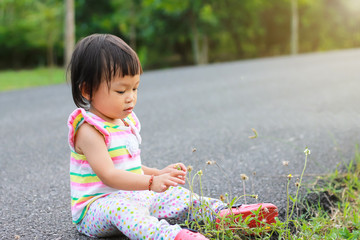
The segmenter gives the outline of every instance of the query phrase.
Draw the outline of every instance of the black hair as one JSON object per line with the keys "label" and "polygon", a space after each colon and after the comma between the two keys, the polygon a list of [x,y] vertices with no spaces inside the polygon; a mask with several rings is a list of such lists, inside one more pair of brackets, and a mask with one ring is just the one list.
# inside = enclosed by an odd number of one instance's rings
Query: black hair
{"label": "black hair", "polygon": [[[70,72],[73,99],[76,106],[84,108],[88,107],[91,101],[93,93],[98,89],[102,81],[106,81],[109,87],[114,76],[124,77],[125,76],[134,76],[142,73],[142,68],[138,57],[134,50],[118,37],[110,34],[94,34],[84,38],[78,42],[73,53],[67,72]],[[87,100],[82,94],[82,90],[89,95],[90,101]]]}

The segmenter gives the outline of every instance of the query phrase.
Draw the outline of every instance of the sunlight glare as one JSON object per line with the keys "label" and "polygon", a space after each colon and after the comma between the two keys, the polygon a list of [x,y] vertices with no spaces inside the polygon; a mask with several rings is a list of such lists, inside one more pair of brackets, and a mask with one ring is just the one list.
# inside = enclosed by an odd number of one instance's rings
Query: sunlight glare
{"label": "sunlight glare", "polygon": [[359,11],[360,9],[360,0],[347,0],[347,4],[350,10],[354,11],[355,12]]}

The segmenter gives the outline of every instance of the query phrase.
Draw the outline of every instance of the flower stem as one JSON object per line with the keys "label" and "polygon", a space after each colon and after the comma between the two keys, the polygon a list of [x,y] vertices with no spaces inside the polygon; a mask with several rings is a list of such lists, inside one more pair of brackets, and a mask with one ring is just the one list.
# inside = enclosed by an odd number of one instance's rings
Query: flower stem
{"label": "flower stem", "polygon": [[303,169],[302,173],[300,177],[299,184],[297,188],[296,195],[294,201],[294,205],[293,203],[292,209],[290,214],[290,218],[291,217],[294,211],[296,201],[297,201],[299,190],[301,186],[301,184],[304,174],[305,170],[307,166],[308,154],[305,155],[305,160]]}
{"label": "flower stem", "polygon": [[246,205],[247,204],[246,197],[245,185],[245,181],[242,181],[243,185],[244,201]]}

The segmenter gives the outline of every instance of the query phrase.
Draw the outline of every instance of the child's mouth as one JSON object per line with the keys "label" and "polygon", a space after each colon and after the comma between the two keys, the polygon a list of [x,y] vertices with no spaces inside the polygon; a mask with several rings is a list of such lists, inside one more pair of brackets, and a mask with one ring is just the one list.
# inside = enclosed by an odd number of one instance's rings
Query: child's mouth
{"label": "child's mouth", "polygon": [[132,112],[133,108],[134,107],[131,107],[126,109],[123,111],[130,113]]}

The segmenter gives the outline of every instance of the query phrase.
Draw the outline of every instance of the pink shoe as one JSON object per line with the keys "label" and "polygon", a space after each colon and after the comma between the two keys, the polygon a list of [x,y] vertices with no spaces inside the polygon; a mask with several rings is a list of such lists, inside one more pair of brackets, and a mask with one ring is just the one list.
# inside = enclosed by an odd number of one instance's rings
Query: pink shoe
{"label": "pink shoe", "polygon": [[[278,216],[278,211],[276,206],[270,203],[260,203],[258,204],[242,205],[239,207],[228,209],[221,210],[219,213],[220,218],[221,217],[233,215],[239,215],[241,214],[242,219],[246,219],[247,216],[252,215],[252,217],[255,217],[255,214],[250,211],[253,211],[255,212],[261,207],[259,214],[257,216],[257,220],[254,219],[250,221],[251,222],[247,225],[251,228],[258,227],[263,225],[262,222],[269,224],[274,223],[276,222],[275,217]],[[220,223],[221,219],[217,218],[215,222]],[[239,218],[235,218],[235,222],[239,222]],[[219,227],[218,224],[217,227]]]}
{"label": "pink shoe", "polygon": [[187,229],[182,229],[176,236],[174,240],[210,240],[198,232],[189,230]]}

